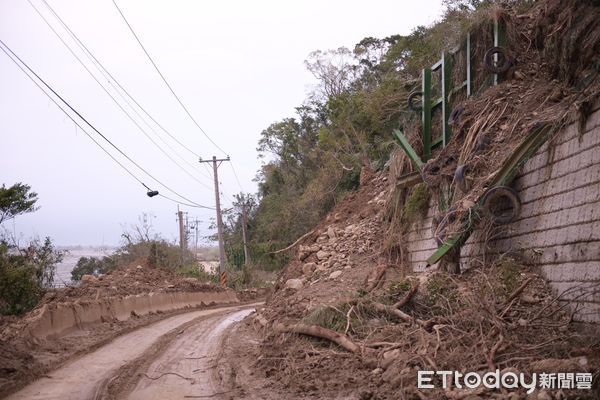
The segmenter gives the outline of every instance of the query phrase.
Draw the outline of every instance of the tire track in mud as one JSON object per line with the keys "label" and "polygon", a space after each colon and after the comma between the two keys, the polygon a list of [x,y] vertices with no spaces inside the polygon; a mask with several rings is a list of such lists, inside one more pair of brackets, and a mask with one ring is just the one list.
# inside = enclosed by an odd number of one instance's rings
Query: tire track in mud
{"label": "tire track in mud", "polygon": [[217,361],[221,353],[222,345],[232,327],[255,310],[247,309],[225,315],[209,318],[186,329],[186,331],[167,343],[160,353],[151,358],[146,358],[147,362],[137,368],[127,387],[120,390],[111,390],[111,398],[126,398],[132,400],[146,400],[178,398],[202,398],[217,397],[222,391],[220,380],[216,378]]}
{"label": "tire track in mud", "polygon": [[[53,399],[70,400],[112,398],[111,393],[127,387],[120,381],[122,372],[135,370],[131,366],[147,364],[155,356],[168,347],[171,341],[180,342],[179,337],[186,337],[191,333],[210,335],[210,329],[217,326],[218,332],[213,334],[217,341],[212,339],[211,343],[218,343],[218,338],[226,326],[235,323],[238,319],[230,319],[230,315],[248,315],[253,311],[252,304],[232,307],[195,311],[171,317],[120,336],[107,344],[68,363],[12,395],[7,399]],[[221,326],[215,322],[220,320],[225,326]],[[181,386],[181,378],[177,384]],[[197,341],[200,336],[194,336]],[[164,384],[161,378],[160,383]]]}

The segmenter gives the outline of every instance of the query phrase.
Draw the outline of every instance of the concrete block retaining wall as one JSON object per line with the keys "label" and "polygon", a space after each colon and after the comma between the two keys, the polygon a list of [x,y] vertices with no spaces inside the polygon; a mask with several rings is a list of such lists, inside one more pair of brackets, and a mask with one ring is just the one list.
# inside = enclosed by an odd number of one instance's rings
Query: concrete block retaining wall
{"label": "concrete block retaining wall", "polygon": [[[591,288],[600,286],[600,104],[588,118],[583,134],[579,133],[578,124],[574,123],[557,133],[551,142],[545,144],[524,166],[511,185],[518,191],[523,206],[518,219],[503,227],[486,246],[483,233],[477,229],[463,247],[461,253],[461,267],[465,269],[482,260],[484,255],[489,258],[510,251],[517,251],[529,265],[537,265],[558,293],[568,291],[564,298],[577,297],[580,309],[575,318],[581,320],[600,322],[600,292]],[[425,261],[437,248],[431,232],[432,217],[435,211],[432,206],[425,219],[413,225],[407,235],[408,259],[412,267],[418,271],[424,269]]]}

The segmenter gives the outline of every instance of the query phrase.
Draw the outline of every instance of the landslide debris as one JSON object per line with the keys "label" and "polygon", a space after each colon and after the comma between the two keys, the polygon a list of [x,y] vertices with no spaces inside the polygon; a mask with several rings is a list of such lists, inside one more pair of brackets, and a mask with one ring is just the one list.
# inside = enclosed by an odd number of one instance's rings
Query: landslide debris
{"label": "landslide debris", "polygon": [[[600,398],[600,338],[597,327],[574,323],[572,305],[553,292],[537,269],[506,256],[476,265],[457,276],[434,270],[418,274],[409,273],[401,241],[408,225],[420,218],[422,189],[396,190],[396,177],[413,170],[406,156],[394,154],[388,175],[387,171],[362,182],[359,190],[342,200],[311,235],[301,240],[296,255],[282,273],[267,306],[251,322],[261,338],[260,351],[253,355],[258,377],[279,383],[301,397],[376,399],[447,399],[528,398],[523,389],[505,392],[479,390],[442,389],[439,379],[434,390],[424,391],[417,388],[417,370],[453,370],[484,373],[488,371],[591,373],[595,384],[591,390],[538,391],[530,398],[557,399],[570,398],[589,399]],[[543,125],[556,133],[567,123],[578,121],[583,124],[600,94],[600,12],[596,1],[548,1],[537,1],[523,13],[508,7],[494,9],[495,16],[505,22],[514,64],[502,83],[459,103],[461,114],[453,126],[454,136],[449,145],[435,154],[422,175],[431,193],[453,186],[457,166],[468,166],[468,189],[455,191],[448,208],[457,216],[455,225],[447,224],[446,236],[458,232],[468,211],[489,185],[491,177],[522,139]],[[490,25],[491,15],[475,34],[485,35]],[[406,203],[413,196],[415,206],[408,219]],[[418,150],[418,134],[407,132]],[[434,204],[441,200],[433,195]]]}
{"label": "landslide debris", "polygon": [[[379,174],[357,192],[340,203],[310,237],[301,244],[294,259],[283,272],[267,305],[253,320],[253,326],[262,338],[259,355],[253,353],[252,368],[258,368],[257,377],[277,381],[299,396],[388,399],[409,398],[462,398],[473,393],[440,390],[424,392],[416,388],[417,370],[451,370],[484,372],[496,369],[532,373],[540,365],[548,366],[548,372],[557,372],[562,366],[569,365],[569,372],[591,372],[597,377],[600,366],[600,336],[593,328],[573,323],[569,307],[555,295],[538,271],[520,264],[517,260],[505,257],[491,264],[474,267],[457,277],[433,270],[418,275],[407,273],[400,263],[390,263],[383,246],[385,235],[385,198],[391,191],[384,174]],[[591,399],[598,393],[583,390],[573,395]],[[525,398],[524,391],[519,391],[512,398]],[[494,394],[489,392],[473,398],[488,398]],[[326,328],[311,331],[307,326]]]}
{"label": "landslide debris", "polygon": [[177,292],[193,292],[200,291],[204,292],[221,291],[225,289],[211,283],[201,282],[195,278],[185,277],[169,270],[158,268],[153,268],[148,265],[146,260],[139,260],[128,265],[114,270],[98,277],[84,275],[80,285],[49,292],[41,302],[43,304],[51,304],[56,302],[94,300],[100,298],[132,295],[144,293]]}

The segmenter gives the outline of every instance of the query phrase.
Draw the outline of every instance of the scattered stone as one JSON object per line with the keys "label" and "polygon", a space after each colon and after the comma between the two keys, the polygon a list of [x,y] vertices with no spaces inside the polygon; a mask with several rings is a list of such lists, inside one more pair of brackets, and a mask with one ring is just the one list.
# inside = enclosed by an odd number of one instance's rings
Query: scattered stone
{"label": "scattered stone", "polygon": [[316,271],[321,272],[323,272],[327,270],[328,268],[328,266],[323,264],[318,264],[316,268]]}
{"label": "scattered stone", "polygon": [[303,281],[300,279],[290,279],[286,281],[285,286],[285,287],[290,289],[297,290],[301,289],[303,286]]}
{"label": "scattered stone", "polygon": [[324,260],[330,257],[330,253],[327,252],[322,250],[319,250],[317,253],[317,258],[320,260]]}
{"label": "scattered stone", "polygon": [[328,235],[330,239],[336,239],[337,237],[336,233],[335,232],[333,227],[331,226],[330,226],[327,231],[327,235]]}
{"label": "scattered stone", "polygon": [[386,369],[397,359],[401,356],[402,352],[398,349],[393,350],[389,351],[383,353],[383,358],[381,362],[380,363],[381,368]]}
{"label": "scattered stone", "polygon": [[327,241],[328,239],[328,237],[324,235],[322,235],[317,238],[316,243],[323,243]]}
{"label": "scattered stone", "polygon": [[311,275],[317,268],[317,267],[316,263],[314,263],[310,262],[312,263],[307,263],[302,266],[302,271],[304,275]]}
{"label": "scattered stone", "polygon": [[299,245],[299,254],[298,252],[299,259],[303,261],[305,259],[312,253],[310,247],[301,245],[300,247]]}
{"label": "scattered stone", "polygon": [[262,315],[260,314],[256,314],[256,315],[254,318],[254,322],[259,324],[260,326],[265,327],[268,323],[267,319]]}
{"label": "scattered stone", "polygon": [[339,277],[342,273],[341,269],[336,271],[332,272],[329,276],[330,279],[335,279]]}
{"label": "scattered stone", "polygon": [[81,281],[84,282],[96,282],[99,280],[93,275],[85,274],[81,276]]}

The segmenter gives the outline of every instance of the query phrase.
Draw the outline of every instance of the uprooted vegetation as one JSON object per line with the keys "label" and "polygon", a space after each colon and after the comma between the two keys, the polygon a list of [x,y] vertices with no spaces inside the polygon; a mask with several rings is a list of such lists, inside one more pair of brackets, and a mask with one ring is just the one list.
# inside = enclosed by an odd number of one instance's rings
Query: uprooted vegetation
{"label": "uprooted vegetation", "polygon": [[[442,273],[435,273],[419,281],[407,279],[399,282],[388,282],[383,290],[339,304],[319,306],[302,319],[301,324],[317,325],[328,330],[322,337],[331,340],[330,334],[334,332],[344,337],[349,345],[341,345],[359,356],[360,362],[366,366],[365,375],[374,372],[383,385],[400,390],[406,395],[416,393],[416,370],[450,370],[475,371],[511,368],[525,372],[536,372],[535,365],[543,360],[567,359],[573,364],[571,372],[584,372],[599,362],[586,336],[570,328],[570,313],[551,292],[541,277],[529,271],[518,273],[518,286],[512,291],[501,269],[495,265],[487,268],[473,269],[458,277],[451,277]],[[295,356],[284,350],[286,346],[294,346],[295,340],[288,336],[275,336],[273,345],[284,358],[265,361],[263,366],[271,371],[279,371],[278,378],[290,372],[277,368],[284,362],[291,362]],[[286,376],[286,384],[302,386],[313,373],[304,370],[296,376]],[[313,363],[319,363],[331,356],[326,347],[310,357]],[[280,326],[278,331],[299,332],[296,324],[287,323],[287,330]],[[302,359],[295,359],[299,364],[303,365]],[[556,360],[559,367],[564,364]]]}
{"label": "uprooted vegetation", "polygon": [[[264,337],[258,365],[266,376],[273,377],[300,393],[323,396],[353,393],[364,399],[409,398],[526,398],[524,390],[502,391],[443,389],[440,381],[436,381],[436,389],[423,392],[416,387],[417,371],[428,370],[490,371],[537,372],[588,372],[594,375],[594,387],[587,391],[563,390],[553,394],[538,390],[539,398],[597,398],[599,392],[600,344],[597,330],[572,322],[577,309],[566,292],[556,296],[537,269],[520,263],[517,250],[491,261],[486,259],[455,275],[440,271],[414,275],[409,272],[405,240],[411,224],[423,218],[430,209],[440,209],[433,235],[439,242],[465,230],[465,221],[473,218],[472,209],[492,182],[493,175],[525,136],[544,128],[550,139],[568,123],[584,124],[600,93],[600,29],[597,5],[584,1],[559,2],[554,0],[479,9],[470,28],[476,37],[489,37],[493,19],[504,21],[513,66],[496,87],[478,64],[475,69],[475,85],[479,90],[472,97],[456,99],[452,141],[445,148],[435,151],[420,175],[426,183],[410,188],[396,186],[397,178],[416,169],[407,156],[400,150],[393,151],[388,162],[389,170],[362,182],[359,191],[343,198],[309,236],[301,240],[298,253],[284,270],[267,307],[254,319]],[[419,155],[423,155],[420,122],[410,115],[399,119],[409,140]],[[463,165],[464,182],[456,182],[455,170]],[[474,228],[488,229],[491,222],[485,219]],[[478,61],[486,48],[474,48]]]}
{"label": "uprooted vegetation", "polygon": [[[322,396],[358,393],[364,398],[463,398],[469,395],[492,399],[495,392],[444,390],[436,380],[436,391],[421,391],[416,388],[417,371],[429,370],[492,371],[496,369],[530,374],[534,372],[592,372],[596,377],[600,366],[599,338],[594,328],[574,324],[572,303],[565,300],[567,292],[557,296],[535,268],[523,266],[516,258],[504,257],[491,264],[474,267],[457,276],[438,271],[419,275],[407,274],[400,266],[374,267],[367,262],[371,256],[347,250],[350,268],[343,268],[341,274],[325,259],[318,261],[316,270],[294,262],[287,268],[268,306],[255,319],[255,325],[264,335],[260,359],[256,364],[265,375],[281,382],[295,392]],[[359,239],[339,234],[340,230],[333,228],[338,237],[327,242],[353,249]],[[593,399],[596,391],[564,392],[564,396]],[[300,277],[304,287],[298,289],[286,287],[283,283]],[[328,248],[322,240],[319,248]],[[521,390],[515,398],[525,394]],[[377,270],[385,270],[381,276]]]}

